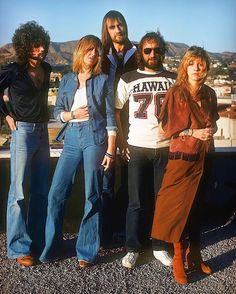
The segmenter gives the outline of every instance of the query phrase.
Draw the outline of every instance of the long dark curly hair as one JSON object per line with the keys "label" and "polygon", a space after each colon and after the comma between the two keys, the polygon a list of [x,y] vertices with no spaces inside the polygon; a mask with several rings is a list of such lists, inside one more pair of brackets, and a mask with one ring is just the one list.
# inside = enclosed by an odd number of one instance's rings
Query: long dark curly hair
{"label": "long dark curly hair", "polygon": [[17,58],[17,62],[23,64],[27,63],[28,59],[29,58],[31,53],[32,47],[43,46],[44,46],[45,50],[45,57],[48,52],[49,47],[50,43],[50,38],[48,32],[45,31],[44,28],[34,21],[30,21],[26,23],[21,25],[20,26],[15,32],[12,38],[13,47],[14,47],[16,54]]}

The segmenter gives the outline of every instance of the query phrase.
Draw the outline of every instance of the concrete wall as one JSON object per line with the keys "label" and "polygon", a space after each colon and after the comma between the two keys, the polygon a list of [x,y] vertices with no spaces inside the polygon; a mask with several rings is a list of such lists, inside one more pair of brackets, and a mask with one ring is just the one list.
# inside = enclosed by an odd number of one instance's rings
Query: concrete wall
{"label": "concrete wall", "polygon": [[[205,203],[206,211],[209,212],[219,214],[235,209],[236,203],[236,152],[218,152],[209,155],[206,162],[206,172],[203,176],[203,181],[205,197]],[[68,201],[64,224],[64,230],[74,233],[78,231],[80,221],[83,211],[84,197],[83,172],[80,171],[75,180],[70,199]],[[1,231],[5,230],[5,218],[7,197],[9,186],[10,172],[9,167],[10,163],[10,159],[0,159],[0,229]],[[116,214],[117,224],[121,226],[124,224],[125,213],[127,205],[127,191],[121,185],[121,174],[123,174],[124,179],[127,180],[127,174],[121,172],[122,166],[118,163],[116,170],[116,179],[115,190],[116,194],[114,214]],[[57,162],[57,158],[51,158],[51,166],[50,181]]]}
{"label": "concrete wall", "polygon": [[[64,230],[68,231],[73,233],[78,231],[80,221],[83,213],[84,199],[84,186],[83,169],[81,168],[78,172],[73,186],[71,195],[68,201],[66,209],[64,225]],[[0,158],[0,231],[5,231],[5,222],[7,201],[7,197],[9,188],[10,180],[10,158]],[[115,207],[117,208],[114,214],[117,214],[117,218],[121,217],[122,219],[117,224],[118,226],[124,224],[125,220],[124,220],[127,204],[128,199],[127,195],[127,191],[121,186],[121,170],[123,167],[118,163],[116,170],[116,177],[115,192],[116,196],[115,201]],[[50,182],[51,182],[58,158],[51,157],[50,162]],[[122,173],[125,181],[127,181],[127,171]],[[28,187],[25,194],[28,195]]]}

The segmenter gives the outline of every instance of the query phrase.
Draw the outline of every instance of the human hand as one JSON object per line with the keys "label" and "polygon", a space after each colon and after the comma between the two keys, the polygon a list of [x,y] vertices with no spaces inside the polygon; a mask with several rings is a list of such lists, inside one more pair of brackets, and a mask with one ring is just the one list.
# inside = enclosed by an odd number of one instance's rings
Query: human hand
{"label": "human hand", "polygon": [[110,168],[114,165],[115,159],[116,158],[113,158],[107,155],[105,155],[103,160],[101,164],[104,168],[104,171],[108,170]]}
{"label": "human hand", "polygon": [[206,128],[202,129],[193,129],[192,137],[193,136],[195,138],[199,139],[203,141],[206,141],[212,138],[213,134],[213,129],[211,128]]}
{"label": "human hand", "polygon": [[9,115],[7,115],[6,118],[6,120],[11,130],[12,131],[16,130],[16,124],[14,119]]}
{"label": "human hand", "polygon": [[121,155],[122,159],[127,162],[129,162],[130,158],[130,152],[128,148],[129,147],[126,147],[122,150]]}
{"label": "human hand", "polygon": [[77,119],[85,119],[89,118],[88,106],[82,106],[74,110],[73,111],[74,117]]}

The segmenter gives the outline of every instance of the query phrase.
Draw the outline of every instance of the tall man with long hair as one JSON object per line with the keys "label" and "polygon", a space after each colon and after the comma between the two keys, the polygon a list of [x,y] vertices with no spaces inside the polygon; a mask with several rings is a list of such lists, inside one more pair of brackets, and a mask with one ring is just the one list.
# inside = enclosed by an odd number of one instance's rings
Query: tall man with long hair
{"label": "tall man with long hair", "polygon": [[[102,64],[102,71],[106,74],[108,74],[109,83],[112,88],[114,94],[116,91],[118,82],[122,74],[138,68],[137,67],[136,52],[136,47],[132,44],[128,38],[128,29],[126,21],[124,17],[119,11],[111,10],[104,16],[102,24],[102,43],[103,47]],[[125,220],[125,213],[127,201],[123,198],[127,196],[127,165],[123,163],[120,170],[121,172],[121,186],[119,191],[117,194],[117,203],[120,208],[119,215],[116,215],[114,193],[115,167],[105,172],[103,182],[103,222],[102,245],[110,245],[112,242],[113,233],[120,233],[124,230]],[[123,124],[123,128],[127,134],[128,124],[128,102],[123,109],[121,116],[121,119]],[[119,134],[117,138],[119,146]]]}
{"label": "tall man with long hair", "polygon": [[[11,183],[8,197],[7,214],[7,253],[9,258],[16,258],[19,263],[25,266],[29,266],[34,265],[44,246],[44,229],[46,218],[48,186],[49,160],[49,147],[47,123],[49,119],[48,102],[48,92],[51,68],[49,64],[44,61],[50,45],[50,37],[43,27],[32,20],[20,26],[15,32],[12,39],[17,58],[17,61],[6,66],[0,73],[0,93],[3,93],[8,87],[9,104],[8,108],[1,96],[0,105],[0,110],[10,128],[12,133],[10,150],[11,154]],[[30,174],[29,204],[27,209],[25,201],[25,181]]]}

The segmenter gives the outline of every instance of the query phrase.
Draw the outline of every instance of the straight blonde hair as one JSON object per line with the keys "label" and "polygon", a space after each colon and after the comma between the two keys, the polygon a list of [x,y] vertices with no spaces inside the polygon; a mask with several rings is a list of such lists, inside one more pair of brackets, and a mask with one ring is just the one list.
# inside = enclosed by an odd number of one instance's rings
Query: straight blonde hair
{"label": "straight blonde hair", "polygon": [[83,37],[82,37],[77,44],[75,49],[73,53],[73,57],[72,68],[73,72],[78,73],[83,72],[85,66],[84,61],[84,57],[85,55],[90,49],[95,48],[99,53],[98,59],[97,63],[93,66],[92,70],[92,74],[94,75],[98,75],[102,72],[101,67],[101,58],[102,46],[101,42],[99,38],[93,35],[87,35]]}

